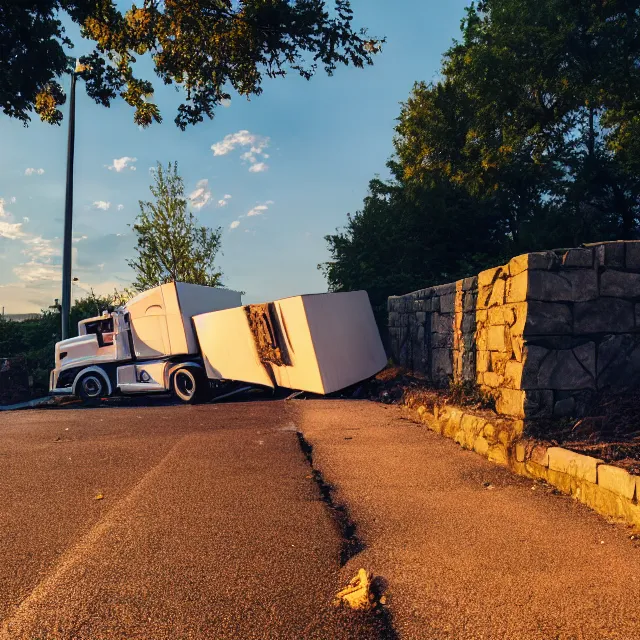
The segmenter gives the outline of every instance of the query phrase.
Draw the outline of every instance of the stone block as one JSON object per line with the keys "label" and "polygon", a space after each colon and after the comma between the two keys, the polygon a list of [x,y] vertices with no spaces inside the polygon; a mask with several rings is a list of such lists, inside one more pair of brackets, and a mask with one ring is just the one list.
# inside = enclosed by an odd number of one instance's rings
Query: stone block
{"label": "stone block", "polygon": [[594,389],[596,385],[595,380],[595,343],[590,342],[573,349],[557,350],[550,350],[540,346],[532,345],[525,346],[524,363],[524,368],[521,380],[521,389],[545,389],[568,390]]}
{"label": "stone block", "polygon": [[541,479],[546,480],[548,479],[549,471],[547,467],[539,465],[532,461],[527,461],[525,465],[526,472],[532,477]]}
{"label": "stone block", "polygon": [[440,296],[440,313],[454,313],[455,305],[455,299],[456,297],[454,292],[453,294],[449,294]]}
{"label": "stone block", "polygon": [[581,269],[577,270],[568,270],[560,272],[540,271],[529,271],[529,278],[527,299],[554,302],[582,302],[596,299],[598,295],[598,289],[597,272],[593,269]]}
{"label": "stone block", "polygon": [[487,456],[489,451],[489,444],[487,440],[483,436],[478,436],[475,441],[473,447],[474,451],[481,455]]}
{"label": "stone block", "polygon": [[476,371],[483,373],[489,370],[489,363],[490,361],[489,356],[489,352],[485,350],[480,351],[476,351]]}
{"label": "stone block", "polygon": [[594,245],[595,251],[596,261],[600,266],[611,267],[623,267],[625,263],[625,242],[621,241],[616,241],[614,242],[598,243]]}
{"label": "stone block", "polygon": [[431,349],[453,349],[453,333],[431,333]]}
{"label": "stone block", "polygon": [[462,326],[461,326],[463,334],[471,334],[475,332],[476,326],[476,318],[474,313],[464,313],[462,320]]}
{"label": "stone block", "polygon": [[625,264],[626,268],[631,269],[635,269],[640,270],[640,241],[630,241],[626,243],[625,252]]}
{"label": "stone block", "polygon": [[598,485],[629,500],[634,499],[638,477],[630,474],[622,468],[610,465],[603,464],[597,467],[597,473]]}
{"label": "stone block", "polygon": [[502,388],[498,390],[496,401],[496,411],[498,414],[518,417],[525,417],[524,407],[525,403],[525,391],[521,390],[515,390]]}
{"label": "stone block", "polygon": [[507,333],[508,329],[503,325],[501,326],[489,326],[487,333],[487,346],[490,351],[500,351],[502,352],[506,350],[507,342],[509,337]]}
{"label": "stone block", "polygon": [[477,292],[464,292],[463,299],[463,312],[472,312],[476,310],[477,302]]}
{"label": "stone block", "polygon": [[567,304],[536,301],[530,301],[528,305],[523,335],[527,336],[540,335],[570,335],[573,330],[573,316],[570,308]]}
{"label": "stone block", "polygon": [[432,350],[432,376],[434,380],[444,380],[453,374],[452,353],[450,349],[437,348]]}
{"label": "stone block", "polygon": [[507,362],[511,359],[511,354],[507,351],[490,351],[490,361],[491,363],[490,370],[498,373],[503,376],[504,375]]}
{"label": "stone block", "polygon": [[493,388],[497,388],[501,386],[502,382],[502,378],[498,373],[491,371],[487,371],[489,372],[484,373],[483,380],[483,384],[489,387]]}
{"label": "stone block", "polygon": [[493,307],[488,310],[488,320],[489,324],[494,325],[501,325],[505,324],[505,309],[502,305],[497,307]]}
{"label": "stone block", "polygon": [[491,286],[498,278],[502,272],[503,268],[504,267],[500,266],[489,269],[483,271],[479,273],[477,277],[477,281],[478,287],[482,287]]}
{"label": "stone block", "polygon": [[416,316],[416,321],[418,324],[422,324],[426,323],[427,313],[423,311],[420,311],[415,314]]}
{"label": "stone block", "polygon": [[544,252],[535,252],[514,257],[508,262],[509,274],[512,276],[518,275],[526,270],[546,270],[554,268],[558,263],[558,259],[554,252],[549,251]]}
{"label": "stone block", "polygon": [[575,303],[574,308],[574,334],[579,335],[594,333],[621,333],[633,330],[635,322],[634,306],[632,302],[615,298],[600,298],[594,301]]}
{"label": "stone block", "polygon": [[522,337],[515,335],[517,336],[511,336],[511,347],[513,358],[519,362],[521,362],[523,358],[524,346],[524,340]]}
{"label": "stone block", "polygon": [[554,405],[553,415],[557,417],[566,417],[570,416],[575,415],[576,403],[574,397],[570,397],[558,400],[557,400]]}
{"label": "stone block", "polygon": [[592,457],[576,453],[560,447],[551,447],[548,449],[549,461],[549,469],[555,471],[567,474],[575,478],[585,480],[594,484],[597,484],[597,473],[598,465],[603,464],[602,460]]}
{"label": "stone block", "polygon": [[486,304],[487,307],[491,307],[500,306],[505,303],[505,299],[506,283],[505,279],[499,278],[493,285],[489,298]]}
{"label": "stone block", "polygon": [[547,447],[540,445],[535,445],[532,450],[529,460],[534,463],[543,467],[549,467],[549,458],[548,451]]}
{"label": "stone block", "polygon": [[488,460],[497,464],[505,465],[507,462],[507,456],[505,447],[501,444],[498,444],[491,446],[488,452]]}
{"label": "stone block", "polygon": [[469,277],[462,280],[462,287],[463,291],[471,291],[477,288],[478,284],[478,280],[477,275],[473,277]]}
{"label": "stone block", "polygon": [[524,462],[526,457],[526,449],[525,445],[521,443],[517,443],[515,449],[516,456],[516,460],[519,462]]}
{"label": "stone block", "polygon": [[522,377],[523,373],[524,363],[515,360],[511,360],[506,363],[503,383],[505,387],[512,389],[521,389]]}
{"label": "stone block", "polygon": [[528,390],[524,391],[523,415],[513,417],[527,418],[535,418],[548,417],[552,415],[553,407],[553,390]]}
{"label": "stone block", "polygon": [[632,273],[607,269],[600,275],[600,294],[604,296],[626,298],[636,298],[640,297],[640,273]]}
{"label": "stone block", "polygon": [[593,250],[590,248],[575,248],[567,251],[562,258],[562,266],[568,268],[575,268],[584,267],[589,268],[593,267],[594,257]]}
{"label": "stone block", "polygon": [[456,290],[456,284],[454,281],[453,283],[449,283],[433,287],[433,295],[441,297],[446,295],[455,294]]}
{"label": "stone block", "polygon": [[526,302],[529,283],[529,271],[524,271],[507,279],[505,298],[506,303]]}
{"label": "stone block", "polygon": [[598,376],[597,381],[599,389],[611,386],[628,386],[637,384],[640,380],[640,336],[636,335],[610,335],[603,338],[598,347]]}
{"label": "stone block", "polygon": [[449,333],[453,334],[454,322],[454,318],[453,314],[432,313],[431,322],[431,328],[432,332],[448,334]]}

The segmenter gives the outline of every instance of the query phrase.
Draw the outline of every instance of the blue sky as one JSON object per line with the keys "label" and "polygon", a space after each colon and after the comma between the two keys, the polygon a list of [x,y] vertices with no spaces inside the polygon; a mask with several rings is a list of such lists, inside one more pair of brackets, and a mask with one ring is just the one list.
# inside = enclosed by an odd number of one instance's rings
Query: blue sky
{"label": "blue sky", "polygon": [[[217,259],[227,287],[245,291],[244,301],[249,303],[300,294],[326,291],[326,283],[316,265],[329,259],[324,236],[345,224],[346,214],[359,209],[373,175],[387,176],[385,163],[392,152],[393,123],[415,80],[436,80],[442,54],[458,34],[466,0],[352,0],[357,26],[367,26],[372,36],[387,36],[387,42],[373,66],[365,69],[341,68],[330,78],[322,71],[308,82],[295,76],[265,81],[263,94],[248,101],[233,94],[230,106],[218,110],[215,118],[181,132],[172,121],[181,98],[173,89],[154,83],[164,122],[142,130],[133,124],[133,110],[123,102],[114,102],[108,110],[87,99],[81,82],[77,92],[74,215],[74,277],[80,279],[73,296],[82,297],[90,287],[102,294],[129,285],[134,278],[125,261],[134,255],[135,239],[129,227],[139,210],[138,201],[149,199],[150,168],[158,162],[178,161],[188,194],[194,194],[193,209],[202,224],[223,229],[222,253]],[[0,305],[8,313],[39,311],[61,296],[60,269],[64,203],[67,120],[59,127],[43,124],[35,117],[28,129],[0,113]],[[82,53],[87,47],[77,40],[75,53]]]}

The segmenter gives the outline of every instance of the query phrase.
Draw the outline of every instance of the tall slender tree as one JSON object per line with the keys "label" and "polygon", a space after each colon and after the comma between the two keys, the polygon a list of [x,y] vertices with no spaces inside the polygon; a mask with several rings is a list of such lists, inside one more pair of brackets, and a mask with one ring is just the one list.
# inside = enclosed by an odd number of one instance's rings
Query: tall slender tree
{"label": "tall slender tree", "polygon": [[140,212],[132,227],[137,237],[137,258],[128,262],[137,275],[133,286],[140,291],[171,281],[179,281],[209,286],[221,286],[222,273],[213,265],[221,243],[221,229],[210,229],[199,225],[193,213],[188,210],[188,203],[184,193],[184,182],[178,171],[178,163],[174,162],[164,167],[159,162],[154,172],[154,182],[150,188],[154,201],[140,201]]}

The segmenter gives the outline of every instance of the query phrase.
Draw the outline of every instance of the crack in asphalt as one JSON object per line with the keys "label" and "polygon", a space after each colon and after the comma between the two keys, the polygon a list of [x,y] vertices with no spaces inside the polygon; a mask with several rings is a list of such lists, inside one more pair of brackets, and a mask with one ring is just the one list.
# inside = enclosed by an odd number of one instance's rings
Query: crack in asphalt
{"label": "crack in asphalt", "polygon": [[334,487],[326,482],[321,472],[313,464],[313,447],[300,431],[296,431],[300,447],[312,471],[312,476],[318,486],[323,501],[329,509],[331,515],[338,527],[341,536],[340,567],[344,567],[348,561],[365,549],[365,544],[358,536],[356,523],[351,519],[347,506],[334,500]]}

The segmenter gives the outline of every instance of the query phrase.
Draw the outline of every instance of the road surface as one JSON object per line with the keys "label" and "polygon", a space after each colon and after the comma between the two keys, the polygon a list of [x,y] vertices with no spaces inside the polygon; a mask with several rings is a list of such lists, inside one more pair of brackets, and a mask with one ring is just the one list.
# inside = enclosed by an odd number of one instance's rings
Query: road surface
{"label": "road surface", "polygon": [[386,638],[386,626],[376,618],[335,610],[330,601],[343,585],[339,570],[340,534],[323,502],[283,402],[239,404],[24,411],[0,414],[0,636],[4,639],[214,639]]}
{"label": "road surface", "polygon": [[[571,499],[517,477],[421,427],[401,419],[398,408],[357,401],[292,400],[189,407],[116,403],[101,409],[39,410],[0,413],[0,639],[110,640],[115,638],[166,639],[374,639],[394,637],[431,640],[636,640],[640,635],[640,549],[624,527],[610,524]],[[331,606],[332,597],[363,566],[387,584],[389,617],[342,612]],[[312,463],[335,488],[333,500],[347,507],[362,549],[341,568],[339,560],[345,542],[321,494],[298,438],[298,429],[312,448]]]}

